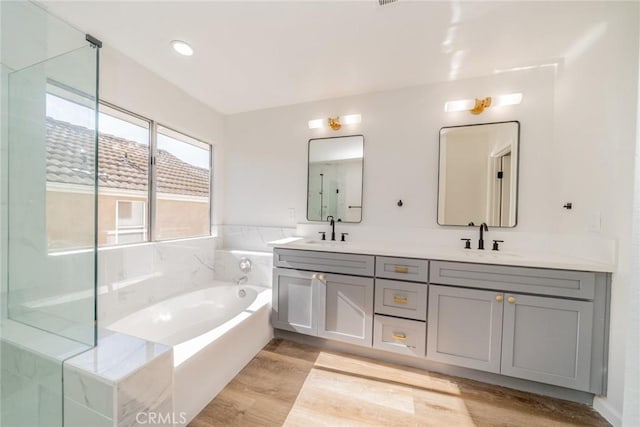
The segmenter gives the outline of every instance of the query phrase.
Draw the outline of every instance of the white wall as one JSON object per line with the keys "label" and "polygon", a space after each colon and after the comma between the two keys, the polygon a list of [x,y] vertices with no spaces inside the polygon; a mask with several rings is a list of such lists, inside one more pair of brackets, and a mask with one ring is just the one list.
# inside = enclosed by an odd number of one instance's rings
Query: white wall
{"label": "white wall", "polygon": [[[593,249],[610,239],[617,240],[619,267],[613,278],[608,397],[596,398],[595,407],[617,426],[621,423],[624,388],[626,297],[630,283],[632,186],[633,182],[638,75],[638,4],[619,3],[603,10],[601,23],[579,37],[558,66],[496,74],[485,77],[336,99],[234,115],[226,119],[225,188],[224,223],[238,225],[292,227],[305,220],[307,140],[311,138],[362,133],[365,137],[364,207],[362,224],[349,227],[382,234],[414,227],[428,233],[449,233],[452,243],[469,230],[436,226],[438,131],[443,126],[512,120],[521,121],[518,227],[512,230],[492,231],[493,235],[524,246],[531,237],[544,241],[550,251],[557,248],[556,242],[572,239],[595,242]],[[444,114],[444,101],[508,93],[523,92],[524,100],[519,106],[490,109],[479,117],[464,112]],[[362,124],[336,132],[308,130],[307,120],[354,113],[362,113]],[[562,208],[565,202],[573,202],[574,209],[569,211]],[[290,208],[296,208],[296,218],[290,218]],[[405,203],[401,209],[395,205],[399,198]],[[584,250],[577,243],[570,250]],[[541,59],[532,57],[532,64]]]}
{"label": "white wall", "polygon": [[640,89],[638,95],[638,106],[636,126],[636,140],[634,196],[633,225],[632,274],[628,296],[627,343],[627,359],[625,378],[624,405],[623,420],[625,425],[631,426],[637,425],[640,419],[640,380],[640,366],[638,362],[640,358],[640,310],[637,309],[640,305],[640,125]]}

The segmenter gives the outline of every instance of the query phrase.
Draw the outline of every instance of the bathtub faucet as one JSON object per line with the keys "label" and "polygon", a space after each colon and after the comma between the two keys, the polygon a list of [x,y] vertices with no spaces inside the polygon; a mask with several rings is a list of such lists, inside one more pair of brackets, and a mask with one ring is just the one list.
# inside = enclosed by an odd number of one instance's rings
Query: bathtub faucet
{"label": "bathtub faucet", "polygon": [[239,286],[243,284],[247,283],[248,279],[249,278],[245,275],[243,275],[236,279],[236,283],[238,287]]}

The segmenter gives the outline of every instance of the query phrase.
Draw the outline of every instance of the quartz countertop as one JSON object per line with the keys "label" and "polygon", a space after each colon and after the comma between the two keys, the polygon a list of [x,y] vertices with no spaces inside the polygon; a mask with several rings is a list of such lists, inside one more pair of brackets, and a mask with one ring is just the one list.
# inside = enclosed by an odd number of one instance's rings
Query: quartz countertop
{"label": "quartz countertop", "polygon": [[410,244],[386,243],[335,242],[317,240],[301,237],[292,237],[269,242],[270,247],[278,248],[371,255],[414,258],[433,260],[465,262],[474,263],[569,270],[599,272],[616,272],[616,264],[597,260],[575,257],[567,254],[555,253],[551,251],[543,253],[529,252],[514,252],[455,248],[420,246]]}

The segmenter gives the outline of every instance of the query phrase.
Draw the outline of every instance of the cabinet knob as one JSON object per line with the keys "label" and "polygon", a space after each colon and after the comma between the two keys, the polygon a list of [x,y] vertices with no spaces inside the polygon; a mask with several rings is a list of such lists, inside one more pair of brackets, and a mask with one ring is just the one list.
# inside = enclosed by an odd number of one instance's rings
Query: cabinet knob
{"label": "cabinet knob", "polygon": [[516,298],[512,296],[509,296],[507,299],[507,300],[510,304],[514,304],[516,302]]}
{"label": "cabinet knob", "polygon": [[318,279],[318,274],[314,273],[313,275],[312,273],[312,279],[314,280]]}
{"label": "cabinet knob", "polygon": [[495,299],[496,299],[497,302],[502,302],[503,300],[503,296],[501,295],[496,295]]}
{"label": "cabinet knob", "polygon": [[319,274],[317,277],[317,279],[324,282],[325,281],[325,277],[324,274]]}

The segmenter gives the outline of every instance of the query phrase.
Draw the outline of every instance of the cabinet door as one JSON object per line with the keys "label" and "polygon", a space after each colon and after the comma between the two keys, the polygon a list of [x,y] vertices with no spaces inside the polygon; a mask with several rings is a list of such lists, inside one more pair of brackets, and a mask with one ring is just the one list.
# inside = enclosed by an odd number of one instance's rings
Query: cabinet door
{"label": "cabinet door", "polygon": [[317,304],[318,336],[364,346],[372,347],[373,319],[374,282],[372,278],[331,274],[320,274],[317,282]]}
{"label": "cabinet door", "polygon": [[529,296],[516,294],[505,294],[502,358],[502,374],[585,391],[589,391],[592,337],[593,302]]}
{"label": "cabinet door", "polygon": [[429,294],[427,334],[427,358],[436,361],[486,371],[498,373],[500,368],[501,338],[502,334],[503,294],[498,292],[477,290],[433,285],[429,285]]}
{"label": "cabinet door", "polygon": [[317,335],[317,326],[313,312],[314,300],[314,284],[313,273],[309,272],[287,269],[273,268],[272,318],[272,324],[274,328],[283,329],[310,335]]}

